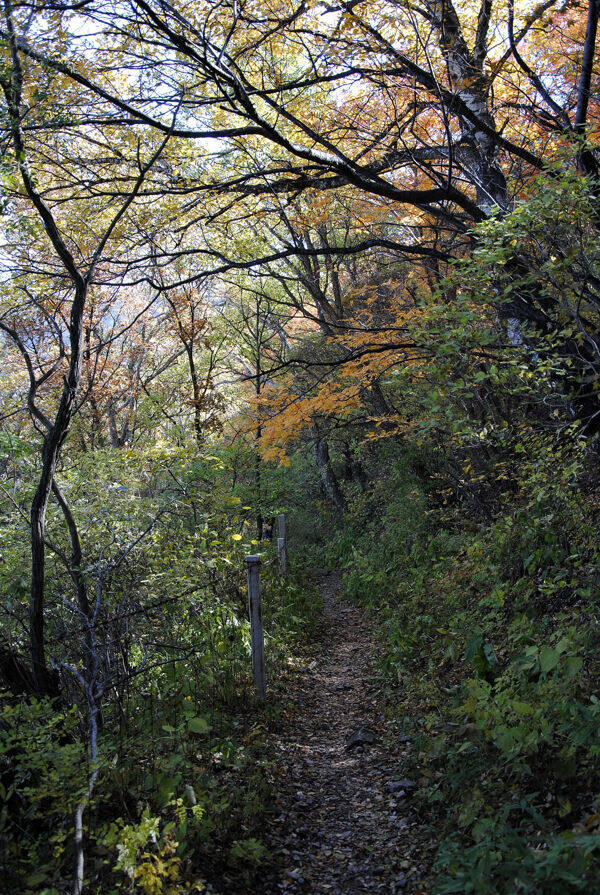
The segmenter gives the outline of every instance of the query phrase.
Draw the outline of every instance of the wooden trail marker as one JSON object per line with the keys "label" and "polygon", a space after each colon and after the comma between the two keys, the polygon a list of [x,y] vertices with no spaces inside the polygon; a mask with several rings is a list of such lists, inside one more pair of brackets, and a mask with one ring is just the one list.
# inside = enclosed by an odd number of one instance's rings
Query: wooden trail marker
{"label": "wooden trail marker", "polygon": [[285,539],[280,537],[277,540],[278,555],[279,571],[282,576],[286,576],[288,569],[287,547]]}
{"label": "wooden trail marker", "polygon": [[287,540],[286,522],[286,518],[285,514],[279,514],[277,518],[278,518],[278,537]]}
{"label": "wooden trail marker", "polygon": [[288,560],[287,530],[285,513],[278,516],[278,537],[277,542],[278,550],[279,570],[281,575],[286,575],[289,567]]}
{"label": "wooden trail marker", "polygon": [[251,555],[245,557],[247,573],[247,583],[249,607],[249,615],[251,634],[251,647],[253,678],[258,696],[262,701],[266,701],[266,690],[264,648],[264,637],[262,619],[262,609],[260,587],[260,570],[261,560],[259,556]]}

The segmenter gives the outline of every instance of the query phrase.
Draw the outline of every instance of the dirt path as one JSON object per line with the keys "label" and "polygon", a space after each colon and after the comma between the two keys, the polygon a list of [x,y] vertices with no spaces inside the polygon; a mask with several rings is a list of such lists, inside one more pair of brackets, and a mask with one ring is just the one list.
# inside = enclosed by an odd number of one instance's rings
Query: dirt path
{"label": "dirt path", "polygon": [[263,895],[358,895],[366,892],[399,895],[424,891],[417,882],[419,871],[410,854],[417,847],[411,829],[418,826],[409,807],[413,781],[403,781],[403,762],[411,743],[402,741],[392,748],[388,744],[383,716],[379,713],[374,685],[373,638],[358,609],[339,600],[339,578],[332,574],[324,579],[323,590],[325,629],[319,653],[302,675],[294,700],[294,710],[276,743],[280,781],[278,803],[280,812],[266,841],[279,860],[280,870],[276,878],[267,882]]}

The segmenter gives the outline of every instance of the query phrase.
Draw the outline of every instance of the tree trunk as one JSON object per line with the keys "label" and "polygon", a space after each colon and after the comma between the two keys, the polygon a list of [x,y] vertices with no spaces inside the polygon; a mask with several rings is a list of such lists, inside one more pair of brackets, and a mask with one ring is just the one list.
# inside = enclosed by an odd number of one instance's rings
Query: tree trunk
{"label": "tree trunk", "polygon": [[86,581],[81,569],[83,558],[82,549],[76,522],[71,510],[55,479],[52,485],[53,492],[60,506],[68,528],[71,547],[71,552],[69,573],[73,581],[76,590],[78,606],[82,614],[89,618],[90,610]]}
{"label": "tree trunk", "polygon": [[76,287],[69,328],[71,353],[68,373],[65,380],[54,423],[45,436],[42,452],[42,470],[31,508],[31,550],[32,566],[30,600],[30,650],[33,676],[38,694],[54,694],[58,691],[56,677],[49,672],[46,659],[44,615],[45,593],[45,553],[46,513],[59,454],[70,425],[75,400],[81,377],[82,361],[82,321],[87,291],[86,284],[82,281]]}
{"label": "tree trunk", "polygon": [[353,456],[350,446],[347,442],[344,446],[345,478],[349,480],[358,482],[362,490],[365,491],[368,485],[368,480],[363,466],[359,459]]}
{"label": "tree trunk", "polygon": [[257,538],[259,543],[263,540],[264,522],[261,505],[261,460],[259,450],[259,445],[262,432],[262,427],[258,424],[255,434],[255,487],[256,513]]}
{"label": "tree trunk", "polygon": [[193,408],[194,418],[193,423],[196,440],[199,447],[202,447],[204,443],[204,437],[202,429],[201,408],[202,400],[202,396],[196,368],[193,350],[193,341],[183,343],[187,357],[192,387],[193,399]]}
{"label": "tree trunk", "polygon": [[313,425],[313,451],[315,462],[320,473],[325,492],[329,498],[338,510],[343,513],[346,509],[346,503],[345,499],[330,461],[329,451],[327,442],[324,436],[319,433],[317,428]]}
{"label": "tree trunk", "polygon": [[596,178],[598,177],[598,166],[594,154],[586,144],[586,128],[593,70],[598,22],[600,10],[600,0],[589,0],[588,15],[580,75],[578,87],[578,96],[574,127],[582,142],[578,155],[578,162],[580,170],[584,173]]}
{"label": "tree trunk", "polygon": [[[428,0],[427,6],[432,23],[437,31],[440,50],[446,62],[450,82],[457,95],[485,126],[496,132],[496,124],[489,106],[489,83],[484,67],[487,50],[487,37],[491,12],[491,3],[482,6],[477,32],[476,44],[472,52],[467,45],[458,15],[451,0]],[[488,215],[495,209],[506,210],[508,206],[508,193],[506,180],[498,159],[496,142],[491,134],[466,118],[461,118],[462,145],[457,153],[461,162],[469,172],[475,186],[478,206]]]}

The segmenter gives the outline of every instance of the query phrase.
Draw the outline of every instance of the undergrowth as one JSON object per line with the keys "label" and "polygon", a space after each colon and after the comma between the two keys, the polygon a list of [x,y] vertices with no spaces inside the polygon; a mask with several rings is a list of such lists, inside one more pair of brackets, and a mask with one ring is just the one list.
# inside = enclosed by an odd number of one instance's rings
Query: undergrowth
{"label": "undergrowth", "polygon": [[[202,892],[237,893],[251,890],[255,878],[270,859],[264,840],[265,822],[271,810],[269,728],[282,712],[294,653],[320,623],[320,603],[312,585],[295,569],[285,580],[277,574],[274,547],[251,540],[237,499],[222,512],[199,519],[183,505],[178,529],[172,524],[128,553],[128,565],[103,590],[97,632],[111,672],[101,702],[102,715],[98,733],[98,777],[84,815],[85,891],[96,895],[129,892],[139,895],[177,895]],[[70,890],[74,855],[74,811],[87,789],[93,767],[88,738],[89,714],[83,693],[74,686],[72,705],[2,692],[0,708],[0,892],[10,895],[62,895]],[[252,683],[243,555],[261,549],[263,553],[262,584],[269,702],[265,708],[255,700]],[[68,683],[74,676],[66,665],[60,670]]]}
{"label": "undergrowth", "polygon": [[492,895],[600,892],[600,693],[598,689],[600,628],[598,576],[597,509],[593,492],[583,493],[574,477],[549,473],[553,461],[538,454],[531,466],[522,466],[512,492],[497,501],[493,515],[475,519],[458,500],[449,506],[446,492],[434,489],[435,475],[421,475],[423,459],[411,451],[385,458],[384,472],[356,507],[354,518],[330,547],[330,561],[344,564],[346,595],[365,606],[380,620],[381,674],[388,691],[391,717],[412,745],[402,774],[420,781],[415,804],[437,847],[432,869],[434,893]]}

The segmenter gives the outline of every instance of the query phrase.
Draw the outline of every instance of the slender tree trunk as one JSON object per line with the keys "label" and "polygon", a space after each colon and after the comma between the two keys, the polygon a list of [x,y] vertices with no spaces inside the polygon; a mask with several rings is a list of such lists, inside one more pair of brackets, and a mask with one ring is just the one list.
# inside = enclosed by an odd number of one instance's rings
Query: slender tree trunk
{"label": "slender tree trunk", "polygon": [[194,419],[193,423],[196,440],[199,447],[203,447],[204,437],[202,429],[201,410],[202,397],[193,352],[193,342],[184,342],[185,351],[187,356],[192,386],[194,415]]}
{"label": "slender tree trunk", "polygon": [[[263,538],[264,523],[261,505],[261,471],[260,442],[262,435],[262,429],[260,413],[260,407],[257,402],[257,424],[255,432],[255,494],[257,513],[256,517],[257,533],[257,538],[260,544]],[[258,309],[257,305],[256,322],[256,364],[255,391],[258,402],[261,392],[261,361],[260,350],[261,346],[260,331],[260,322]]]}
{"label": "slender tree trunk", "polygon": [[380,385],[377,380],[373,380],[369,385],[369,386],[362,389],[366,402],[370,403],[378,416],[389,416],[392,412],[392,411],[387,402]]}
{"label": "slender tree trunk", "polygon": [[30,600],[30,649],[32,669],[37,690],[41,694],[52,694],[57,692],[57,684],[47,665],[46,655],[44,614],[45,600],[45,555],[46,513],[60,450],[68,432],[73,412],[74,404],[81,377],[82,359],[82,321],[87,291],[86,285],[82,282],[76,287],[69,328],[71,353],[69,367],[53,425],[45,437],[42,452],[42,470],[31,508],[31,550],[32,566]]}
{"label": "slender tree trunk", "polygon": [[312,429],[313,439],[313,453],[316,465],[319,470],[325,492],[329,498],[340,512],[344,512],[346,508],[346,503],[345,499],[330,461],[329,451],[327,442],[324,436],[320,433],[314,424]]}
{"label": "slender tree trunk", "polygon": [[84,365],[86,382],[88,393],[88,399],[91,410],[90,441],[92,451],[98,446],[103,447],[105,442],[100,411],[93,391],[94,377],[94,372],[92,364],[92,356],[91,343],[93,310],[91,307],[88,314],[88,323],[85,327],[84,332]]}
{"label": "slender tree trunk", "polygon": [[575,131],[581,136],[583,143],[578,156],[578,163],[581,171],[594,177],[598,177],[598,166],[594,156],[589,147],[585,145],[587,119],[595,52],[596,41],[600,8],[600,0],[589,0],[588,15],[580,75],[578,87],[578,97],[574,127]]}
{"label": "slender tree trunk", "polygon": [[46,662],[44,618],[45,536],[45,515],[50,487],[47,487],[48,476],[45,469],[35,494],[31,509],[31,549],[32,563],[29,623],[30,650],[32,671],[37,692],[43,694],[54,692]]}
{"label": "slender tree trunk", "polygon": [[[53,480],[52,490],[60,506],[68,528],[71,547],[71,554],[69,562],[69,572],[75,587],[84,635],[85,651],[84,661],[88,681],[94,681],[98,671],[98,658],[92,622],[92,612],[90,607],[87,583],[82,570],[83,554],[77,524],[70,507],[66,499],[55,480]],[[101,700],[101,695],[97,693],[95,699],[95,710],[97,726],[100,730],[103,726],[103,716]]]}
{"label": "slender tree trunk", "polygon": [[261,505],[261,460],[259,450],[259,445],[262,434],[262,428],[259,423],[256,429],[255,436],[255,490],[257,511],[256,514],[257,538],[259,542],[263,540],[264,526],[264,522]]}
{"label": "slender tree trunk", "polygon": [[368,485],[368,480],[363,465],[357,458],[352,455],[350,445],[346,443],[344,447],[345,477],[349,480],[358,482],[362,490],[365,491]]}
{"label": "slender tree trunk", "polygon": [[75,519],[69,506],[55,479],[52,485],[52,490],[60,506],[68,528],[71,547],[70,567],[69,571],[76,590],[78,606],[82,614],[89,618],[90,611],[87,586],[82,570],[83,557],[80,538]]}

